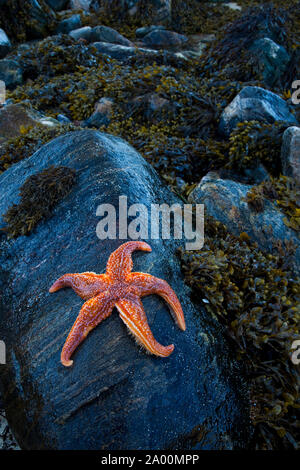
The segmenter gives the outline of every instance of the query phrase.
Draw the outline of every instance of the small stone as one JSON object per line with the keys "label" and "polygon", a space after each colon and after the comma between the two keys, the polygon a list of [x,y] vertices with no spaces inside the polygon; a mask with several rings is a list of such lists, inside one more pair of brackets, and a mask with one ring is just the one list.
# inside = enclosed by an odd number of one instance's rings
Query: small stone
{"label": "small stone", "polygon": [[63,20],[59,23],[56,30],[58,34],[59,33],[66,34],[70,32],[80,28],[81,26],[81,18],[80,14],[75,14],[70,17]]}
{"label": "small stone", "polygon": [[108,125],[110,122],[111,114],[113,105],[113,101],[110,99],[103,97],[96,104],[94,113],[83,123],[83,127],[94,127],[99,128],[104,125]]}
{"label": "small stone", "polygon": [[58,116],[57,114],[57,121],[61,123],[66,124],[71,123],[71,121],[68,117],[63,114],[59,114]]}
{"label": "small stone", "polygon": [[78,40],[83,39],[90,42],[92,34],[92,29],[90,26],[86,26],[78,29],[72,30],[69,34],[72,38],[78,41]]}
{"label": "small stone", "polygon": [[105,42],[114,44],[118,44],[130,47],[134,46],[134,44],[122,35],[112,28],[105,26],[97,26],[92,29],[92,33],[91,38],[92,42]]}
{"label": "small stone", "polygon": [[0,58],[2,58],[6,56],[11,49],[11,43],[4,30],[0,28]]}
{"label": "small stone", "polygon": [[0,80],[4,82],[7,89],[12,89],[19,85],[23,84],[23,74],[22,69],[20,65],[16,60],[8,59],[2,59],[0,62]]}
{"label": "small stone", "polygon": [[281,153],[281,157],[283,173],[284,175],[292,177],[300,184],[300,128],[294,126],[287,128],[283,135]]}
{"label": "small stone", "polygon": [[145,36],[144,35],[143,41],[147,46],[156,47],[170,47],[181,46],[188,41],[188,38],[185,36],[172,31],[164,30],[160,29],[152,31]]}
{"label": "small stone", "polygon": [[219,127],[219,131],[222,135],[229,136],[231,132],[236,126],[240,122],[255,120],[267,123],[273,123],[276,121],[281,121],[293,124],[297,124],[297,120],[293,114],[290,111],[288,106],[284,100],[274,93],[260,87],[252,86],[245,86],[242,90],[224,110],[221,116]]}

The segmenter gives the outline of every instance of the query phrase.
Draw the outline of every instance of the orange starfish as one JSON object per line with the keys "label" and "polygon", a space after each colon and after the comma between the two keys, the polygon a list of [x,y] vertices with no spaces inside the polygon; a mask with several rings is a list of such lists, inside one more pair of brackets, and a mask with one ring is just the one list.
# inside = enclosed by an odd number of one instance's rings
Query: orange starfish
{"label": "orange starfish", "polygon": [[86,300],[68,336],[61,353],[61,361],[64,366],[70,366],[74,363],[70,358],[77,346],[85,339],[89,332],[103,320],[110,316],[114,307],[116,306],[123,321],[135,337],[138,343],[145,347],[148,352],[158,356],[167,357],[173,352],[175,345],[163,346],[156,341],[150,329],[140,298],[147,295],[156,294],[162,296],[169,305],[175,320],[182,331],[186,328],[183,312],[178,298],[166,281],[145,273],[131,272],[133,265],[131,254],[137,249],[150,252],[151,248],[146,242],[132,241],[122,245],[110,255],[107,265],[106,273],[98,275],[92,272],[66,274],[59,278],[49,289],[50,294],[64,287],[71,287],[82,299]]}

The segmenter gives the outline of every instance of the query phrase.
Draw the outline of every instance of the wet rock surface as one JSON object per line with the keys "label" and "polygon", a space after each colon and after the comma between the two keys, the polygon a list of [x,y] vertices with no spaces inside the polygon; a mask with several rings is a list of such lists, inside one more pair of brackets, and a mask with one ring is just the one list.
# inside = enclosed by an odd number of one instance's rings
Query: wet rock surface
{"label": "wet rock surface", "polygon": [[262,38],[253,42],[253,43],[250,49],[256,56],[258,60],[258,65],[260,70],[261,70],[264,81],[268,86],[271,86],[279,81],[284,73],[286,72],[290,59],[289,55],[284,47],[277,44],[269,38]]}
{"label": "wet rock surface", "polygon": [[[96,235],[98,204],[109,202],[117,207],[119,195],[128,195],[128,204],[139,202],[149,208],[151,203],[179,202],[160,181],[156,173],[135,150],[121,139],[89,130],[64,135],[44,146],[30,158],[15,165],[0,176],[1,197],[0,210],[1,215],[18,199],[18,190],[27,177],[52,165],[63,165],[76,170],[77,182],[68,196],[58,205],[49,219],[40,223],[30,236],[9,241],[3,236],[1,240],[1,286],[2,290],[0,336],[5,340],[7,348],[7,363],[0,376],[7,418],[22,448],[37,449],[218,449],[247,447],[249,435],[249,409],[248,394],[242,372],[231,355],[220,326],[203,308],[192,304],[181,274],[174,241],[151,240],[152,253],[134,253],[134,270],[147,272],[167,280],[179,296],[185,313],[187,332],[180,331],[173,322],[164,303],[156,296],[146,297],[143,302],[154,336],[164,344],[175,343],[175,352],[167,359],[156,358],[141,351],[129,335],[116,312],[92,332],[73,356],[73,369],[64,368],[59,362],[61,349],[68,333],[82,305],[82,301],[72,290],[64,290],[52,295],[47,292],[51,283],[66,272],[104,271],[109,254],[120,245],[120,241],[100,241]],[[203,437],[198,440],[193,437],[198,430]]]}

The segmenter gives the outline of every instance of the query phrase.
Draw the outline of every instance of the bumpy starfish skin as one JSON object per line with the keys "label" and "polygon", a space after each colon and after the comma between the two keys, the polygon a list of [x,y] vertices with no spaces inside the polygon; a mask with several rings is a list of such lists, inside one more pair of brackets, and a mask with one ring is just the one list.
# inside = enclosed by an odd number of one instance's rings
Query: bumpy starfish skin
{"label": "bumpy starfish skin", "polygon": [[147,243],[133,240],[122,245],[110,255],[105,274],[96,274],[92,272],[65,274],[54,283],[49,290],[50,294],[64,287],[71,287],[82,299],[86,300],[68,336],[61,353],[61,361],[64,366],[70,366],[74,363],[70,358],[77,347],[86,337],[90,331],[111,314],[114,307],[117,307],[121,318],[135,338],[148,352],[161,357],[169,356],[174,351],[174,345],[163,346],[156,341],[150,329],[140,298],[147,295],[154,294],[160,295],[168,304],[176,322],[182,330],[186,330],[184,315],[179,301],[175,293],[166,281],[145,273],[131,272],[133,267],[132,252],[136,250],[151,251],[151,247]]}

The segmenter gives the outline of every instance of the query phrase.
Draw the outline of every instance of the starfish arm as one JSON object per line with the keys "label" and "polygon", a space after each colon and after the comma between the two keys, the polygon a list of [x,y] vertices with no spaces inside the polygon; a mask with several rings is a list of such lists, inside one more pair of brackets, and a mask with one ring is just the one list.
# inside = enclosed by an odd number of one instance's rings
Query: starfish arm
{"label": "starfish arm", "polygon": [[61,353],[61,363],[67,367],[71,366],[73,362],[70,358],[73,353],[78,346],[87,336],[89,332],[110,315],[114,307],[114,303],[108,291],[107,291],[85,302],[66,340]]}
{"label": "starfish arm", "polygon": [[131,273],[128,279],[132,286],[136,289],[139,296],[144,296],[154,294],[161,296],[168,303],[172,315],[179,328],[185,331],[186,328],[184,314],[179,300],[177,296],[174,291],[167,282],[161,279],[155,277],[149,274],[143,273]]}
{"label": "starfish arm", "polygon": [[140,344],[149,352],[157,356],[166,357],[172,353],[175,345],[163,346],[156,341],[149,327],[144,309],[140,300],[137,296],[132,296],[129,298],[120,299],[116,304],[120,317],[135,337],[136,341]]}
{"label": "starfish arm", "polygon": [[132,269],[133,265],[132,257],[131,256],[133,251],[140,250],[150,252],[151,248],[147,243],[139,241],[130,241],[122,245],[110,255],[107,265],[106,273],[113,279],[125,279]]}
{"label": "starfish arm", "polygon": [[72,274],[70,273],[66,274],[61,277],[50,287],[49,292],[52,293],[57,291],[62,288],[67,287],[71,287],[82,299],[86,300],[90,299],[95,296],[106,290],[110,282],[108,276],[105,274],[98,275],[94,273],[90,272],[86,272],[82,273],[76,273]]}

